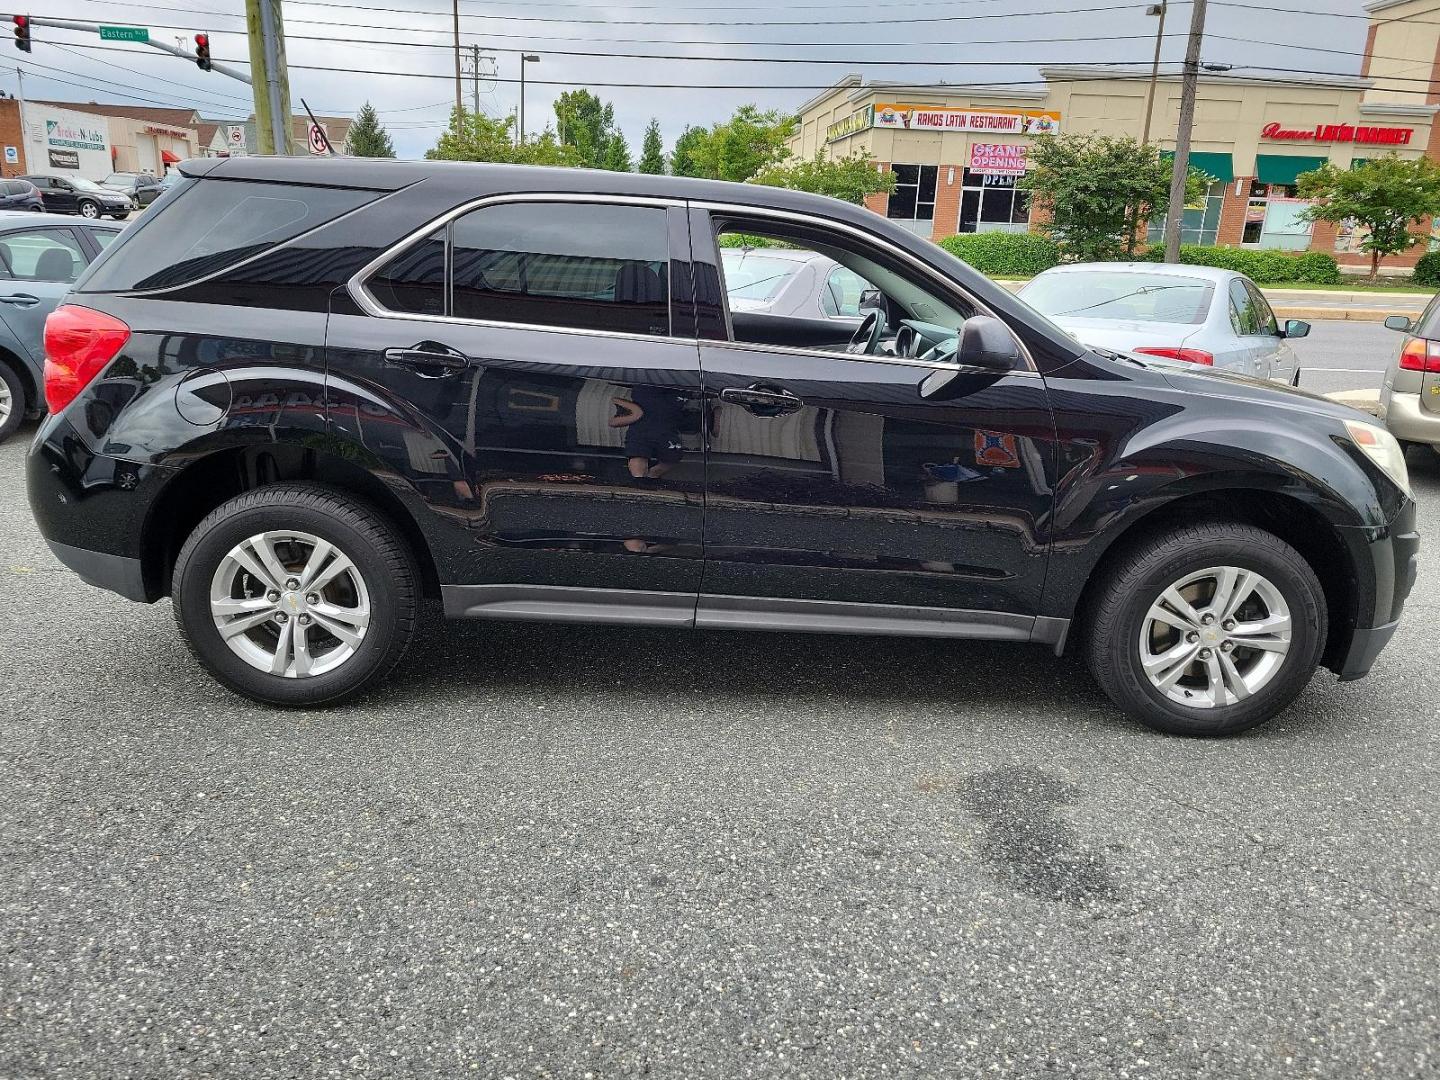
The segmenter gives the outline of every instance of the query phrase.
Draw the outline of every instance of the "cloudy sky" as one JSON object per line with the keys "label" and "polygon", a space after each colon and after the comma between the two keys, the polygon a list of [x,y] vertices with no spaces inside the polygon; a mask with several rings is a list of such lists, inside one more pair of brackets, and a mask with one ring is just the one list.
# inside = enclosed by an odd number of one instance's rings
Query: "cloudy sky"
{"label": "cloudy sky", "polygon": [[[638,0],[624,4],[585,0],[460,0],[462,48],[478,45],[489,58],[482,66],[497,76],[481,83],[481,109],[497,116],[512,111],[518,100],[519,54],[540,53],[540,63],[527,65],[527,127],[536,131],[552,118],[552,99],[567,87],[588,86],[613,105],[635,153],[649,118],[658,117],[668,145],[687,123],[706,124],[723,118],[744,102],[790,109],[849,72],[880,78],[976,84],[1023,83],[1037,78],[1036,65],[1052,63],[1149,63],[1158,20],[1146,14],[1147,3],[1116,0],[833,0],[737,0],[732,6],[699,0]],[[449,0],[286,0],[285,13],[293,101],[304,97],[318,113],[349,115],[368,99],[380,111],[401,156],[420,156],[442,131],[454,93]],[[209,118],[240,118],[252,111],[247,86],[138,45],[100,44],[93,33],[36,27],[34,53],[6,52],[6,63],[24,66],[27,97],[197,107]],[[1285,11],[1258,0],[1210,1],[1203,60],[1234,65],[1236,74],[1267,75],[1288,69],[1356,74],[1367,31],[1361,0],[1275,0]],[[210,32],[215,60],[245,62],[243,0],[165,0],[147,5],[108,0],[46,0],[29,8],[33,15],[149,27],[152,39],[173,43],[203,29]],[[1162,58],[1172,70],[1181,58],[1192,6],[1171,0]],[[0,89],[15,93],[16,71],[0,68]]]}

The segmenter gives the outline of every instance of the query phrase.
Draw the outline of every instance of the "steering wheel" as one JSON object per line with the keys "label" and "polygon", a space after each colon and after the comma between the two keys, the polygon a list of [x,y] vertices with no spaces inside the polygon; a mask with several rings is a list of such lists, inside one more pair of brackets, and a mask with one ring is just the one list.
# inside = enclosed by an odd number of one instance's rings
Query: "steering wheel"
{"label": "steering wheel", "polygon": [[882,312],[877,309],[867,314],[855,331],[844,350],[851,354],[873,354],[877,352],[886,329],[886,322]]}

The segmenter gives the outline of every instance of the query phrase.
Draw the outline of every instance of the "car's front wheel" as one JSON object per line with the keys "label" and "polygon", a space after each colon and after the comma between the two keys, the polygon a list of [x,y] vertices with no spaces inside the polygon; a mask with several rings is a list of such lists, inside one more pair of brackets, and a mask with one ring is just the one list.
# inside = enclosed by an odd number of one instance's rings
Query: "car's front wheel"
{"label": "car's front wheel", "polygon": [[78,205],[78,212],[80,216],[90,219],[98,219],[101,214],[101,209],[98,203],[91,200],[82,200]]}
{"label": "car's front wheel", "polygon": [[184,544],[174,570],[172,594],[178,622],[194,654],[219,681],[246,697],[270,704],[296,706],[331,704],[354,694],[384,677],[400,662],[413,634],[418,606],[418,575],[410,549],[380,514],[346,494],[320,486],[286,485],[247,492],[222,505],[199,524]]}
{"label": "car's front wheel", "polygon": [[1173,734],[1227,735],[1258,725],[1286,708],[1300,693],[1317,667],[1328,629],[1324,592],[1312,568],[1295,549],[1264,530],[1241,524],[1209,523],[1185,526],[1153,536],[1125,551],[1109,568],[1090,607],[1085,651],[1089,668],[1099,684],[1118,706],[1147,725]]}

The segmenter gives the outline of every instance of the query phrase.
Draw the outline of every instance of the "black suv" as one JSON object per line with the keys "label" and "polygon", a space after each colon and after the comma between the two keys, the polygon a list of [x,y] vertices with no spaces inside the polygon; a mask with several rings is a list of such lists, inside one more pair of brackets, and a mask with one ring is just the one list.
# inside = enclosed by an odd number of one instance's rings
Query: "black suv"
{"label": "black suv", "polygon": [[[28,458],[30,503],[53,552],[87,581],[147,603],[169,595],[193,653],[222,683],[256,700],[296,706],[337,701],[391,672],[410,643],[422,597],[438,597],[450,617],[982,638],[1076,648],[1117,705],[1168,732],[1211,734],[1250,728],[1291,703],[1321,663],[1345,680],[1364,675],[1393,633],[1415,574],[1417,540],[1404,460],[1390,435],[1356,412],[1302,393],[1174,364],[1088,350],[1010,294],[927,242],[864,209],[797,192],[666,177],[451,163],[246,158],[186,162],[178,182],[88,270],[47,326],[46,394],[51,409]],[[754,310],[766,245],[804,247],[839,262],[872,308],[858,330],[815,313],[781,316]],[[745,245],[746,280],[727,279],[726,246]]]}

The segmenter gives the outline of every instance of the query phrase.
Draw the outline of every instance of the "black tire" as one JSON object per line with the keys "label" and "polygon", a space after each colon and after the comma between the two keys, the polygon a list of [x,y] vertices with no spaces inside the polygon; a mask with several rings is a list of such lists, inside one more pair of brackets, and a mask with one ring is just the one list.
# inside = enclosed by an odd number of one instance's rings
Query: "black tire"
{"label": "black tire", "polygon": [[81,200],[77,206],[77,214],[88,219],[97,219],[101,217],[102,213],[99,204],[91,200]]}
{"label": "black tire", "polygon": [[8,414],[0,418],[0,442],[4,442],[16,431],[22,422],[30,405],[27,395],[24,381],[16,371],[6,362],[0,360],[0,383],[3,383],[9,402]]}
{"label": "black tire", "polygon": [[[1312,568],[1297,551],[1272,534],[1247,525],[1217,522],[1188,525],[1149,537],[1121,551],[1104,571],[1086,615],[1084,655],[1092,675],[1114,703],[1132,717],[1157,730],[1179,735],[1210,736],[1233,734],[1261,724],[1289,706],[1308,683],[1317,666],[1326,640],[1328,614],[1323,590]],[[1165,589],[1190,574],[1216,566],[1231,566],[1260,573],[1278,590],[1291,614],[1290,649],[1272,676],[1249,697],[1235,703],[1195,709],[1174,700],[1152,684],[1141,665],[1141,637],[1147,611]]]}
{"label": "black tire", "polygon": [[[413,637],[418,613],[420,580],[413,552],[379,512],[349,494],[318,485],[289,484],[250,491],[223,504],[202,521],[188,537],[177,559],[172,580],[172,598],[177,621],[193,654],[215,678],[230,689],[253,700],[279,706],[317,706],[337,703],[384,679],[400,663]],[[224,642],[210,612],[211,580],[229,551],[251,535],[276,530],[295,530],[317,536],[341,549],[362,575],[370,602],[370,622],[353,654],[332,671],[302,678],[277,676],[251,666]]]}

